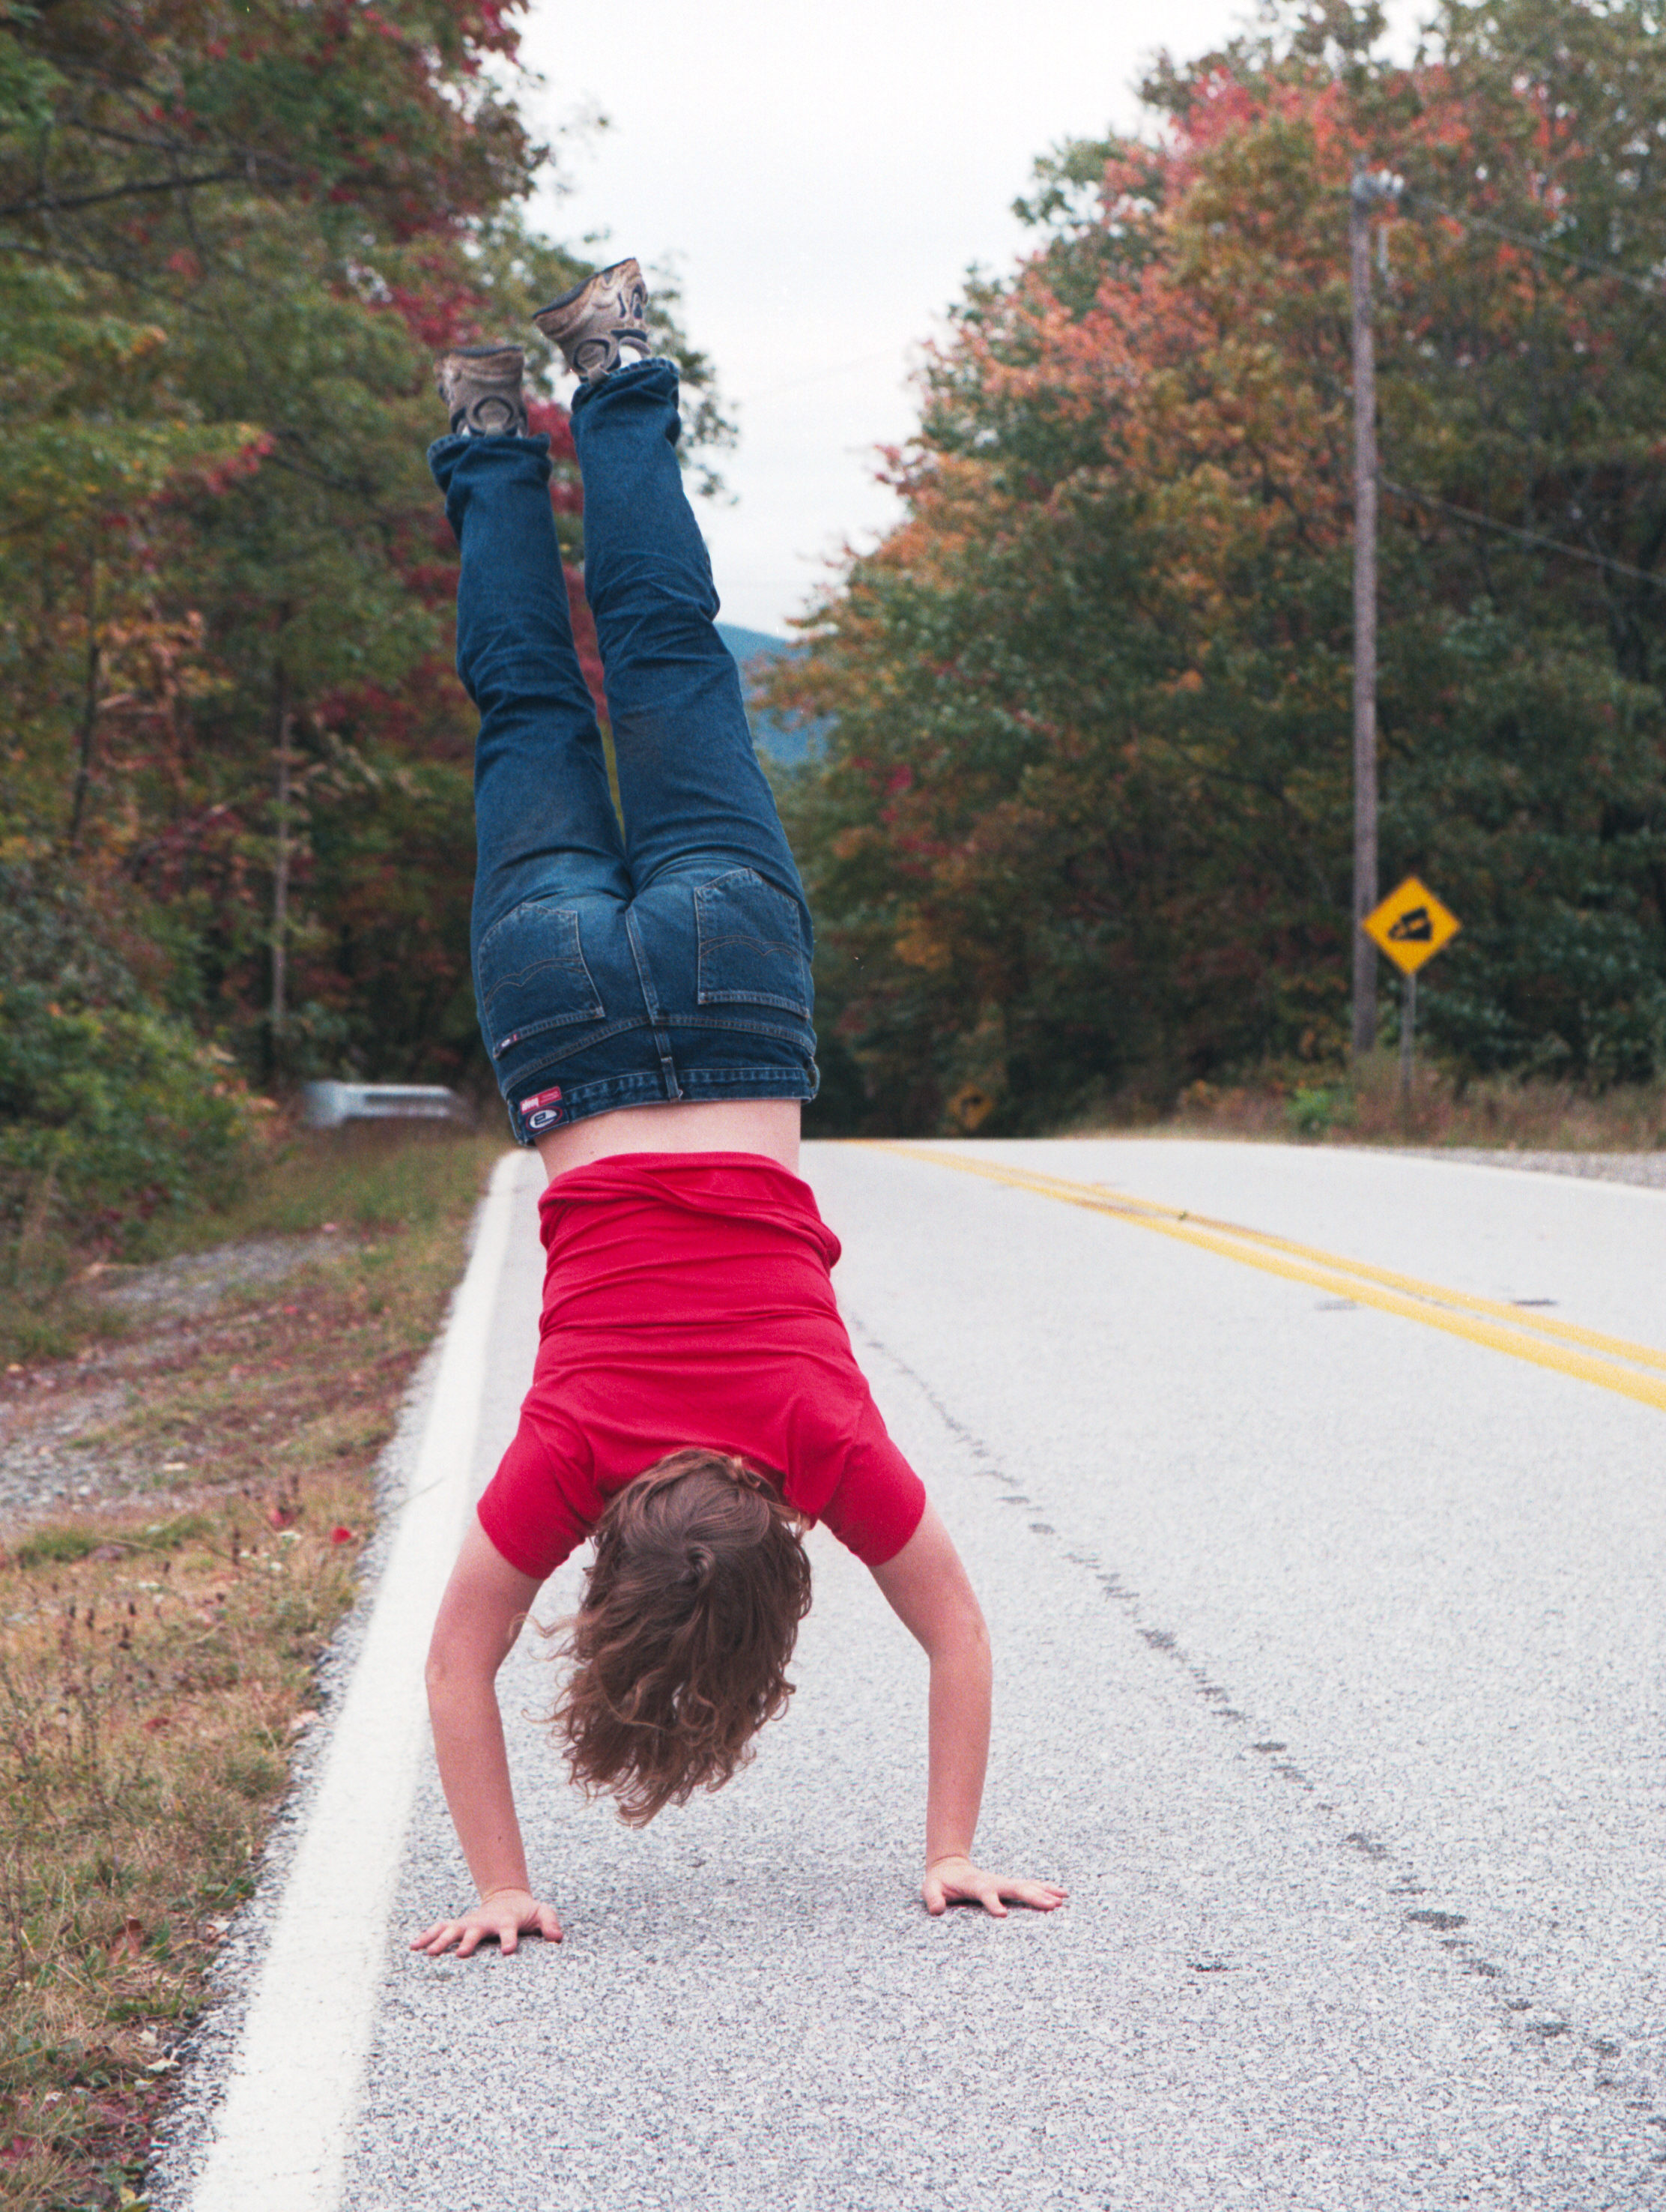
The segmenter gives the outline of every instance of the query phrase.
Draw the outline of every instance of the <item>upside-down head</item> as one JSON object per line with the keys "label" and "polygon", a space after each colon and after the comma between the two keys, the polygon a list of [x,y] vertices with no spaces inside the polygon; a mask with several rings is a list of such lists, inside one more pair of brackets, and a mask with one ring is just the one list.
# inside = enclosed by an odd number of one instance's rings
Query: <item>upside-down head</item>
{"label": "upside-down head", "polygon": [[551,1717],[574,1783],[588,1795],[610,1793],[624,1821],[642,1826],[669,1803],[684,1804],[696,1790],[721,1788],[750,1757],[756,1731],[785,1711],[794,1687],[785,1677],[800,1623],[810,1607],[810,1572],[798,1518],[766,1480],[736,1458],[699,1448],[672,1453],[615,1494],[597,1527],[580,1611],[558,1630],[570,1668]]}

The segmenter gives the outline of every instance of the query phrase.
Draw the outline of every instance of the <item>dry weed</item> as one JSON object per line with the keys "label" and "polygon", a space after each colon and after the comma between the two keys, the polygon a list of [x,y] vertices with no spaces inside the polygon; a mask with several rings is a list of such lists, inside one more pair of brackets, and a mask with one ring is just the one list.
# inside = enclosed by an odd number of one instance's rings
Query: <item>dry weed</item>
{"label": "dry weed", "polygon": [[352,1596],[352,1562],[365,1536],[366,1481],[360,1470],[290,1485],[264,1504],[237,1497],[167,1522],[51,1527],[23,1540],[0,1579],[0,1995],[8,2036],[0,2069],[5,2106],[0,2204],[36,2207],[106,2203],[141,2172],[148,2123],[167,2081],[172,2039],[201,2001],[207,1960],[249,1887],[260,1841],[288,1778],[288,1753],[308,1705],[317,1654]]}
{"label": "dry weed", "polygon": [[1348,1074],[1306,1073],[1292,1079],[1274,1072],[1257,1082],[1227,1086],[1196,1083],[1181,1094],[1174,1115],[1161,1126],[1170,1133],[1354,1143],[1578,1152],[1651,1151],[1666,1146],[1666,1085],[1621,1086],[1597,1094],[1543,1079],[1487,1079],[1460,1085],[1437,1066],[1421,1063],[1415,1068],[1409,1112],[1402,1104],[1396,1055],[1382,1052]]}
{"label": "dry weed", "polygon": [[291,1752],[309,1723],[317,1659],[353,1596],[354,1565],[371,1523],[373,1463],[462,1263],[462,1233],[495,1145],[462,1142],[396,1154],[301,1149],[295,1156],[302,1192],[268,1195],[267,1210],[317,1218],[320,1196],[344,1218],[339,1256],[288,1277],[277,1301],[228,1303],[209,1320],[166,1326],[122,1371],[122,1403],[77,1440],[168,1507],[106,1509],[15,1532],[0,1569],[0,2204],[9,2212],[84,2212],[140,2203],[148,2139],[182,2032],[204,2001],[209,1962],[251,1884],[259,1849],[288,1784]]}

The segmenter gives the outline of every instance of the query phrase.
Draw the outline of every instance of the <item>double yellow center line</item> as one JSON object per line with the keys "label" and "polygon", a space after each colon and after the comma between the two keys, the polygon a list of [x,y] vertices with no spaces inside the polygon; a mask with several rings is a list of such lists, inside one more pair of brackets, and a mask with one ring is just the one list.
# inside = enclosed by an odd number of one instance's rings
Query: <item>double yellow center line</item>
{"label": "double yellow center line", "polygon": [[1666,1352],[1590,1329],[1534,1310],[1476,1296],[1336,1255],[1300,1243],[1112,1190],[1101,1184],[1080,1182],[995,1160],[913,1146],[874,1143],[869,1148],[924,1161],[1118,1218],[1281,1278],[1308,1284],[1358,1304],[1371,1306],[1666,1410]]}

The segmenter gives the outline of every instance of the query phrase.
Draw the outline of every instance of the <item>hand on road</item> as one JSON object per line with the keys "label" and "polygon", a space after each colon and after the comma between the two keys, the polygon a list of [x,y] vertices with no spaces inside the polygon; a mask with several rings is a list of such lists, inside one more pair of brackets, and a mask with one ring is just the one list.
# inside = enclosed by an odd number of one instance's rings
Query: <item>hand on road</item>
{"label": "hand on road", "polygon": [[1051,1911],[1066,1901],[1068,1893],[1058,1886],[989,1874],[965,1856],[951,1856],[931,1863],[922,1882],[922,1896],[930,1915],[940,1916],[951,1903],[981,1904],[993,1917],[1006,1917],[1008,1902],[1040,1911]]}
{"label": "hand on road", "polygon": [[483,1940],[495,1940],[506,1954],[516,1951],[521,1933],[536,1933],[548,1942],[561,1942],[563,1933],[554,1907],[536,1901],[526,1890],[512,1889],[494,1893],[457,1919],[437,1922],[411,1940],[410,1948],[437,1958],[455,1946],[459,1959],[469,1957]]}

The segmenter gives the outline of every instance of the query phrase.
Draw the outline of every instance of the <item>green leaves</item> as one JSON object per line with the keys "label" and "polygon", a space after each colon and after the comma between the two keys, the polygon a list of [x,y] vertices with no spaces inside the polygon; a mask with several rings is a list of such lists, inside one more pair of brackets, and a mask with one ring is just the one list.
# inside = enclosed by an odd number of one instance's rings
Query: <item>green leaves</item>
{"label": "green leaves", "polygon": [[161,1208],[191,1207],[209,1202],[242,1164],[249,1135],[247,1097],[224,1057],[204,1048],[188,1026],[148,1000],[145,981],[120,943],[121,927],[91,907],[69,872],[0,862],[0,1279],[10,1279],[30,1262],[30,1249],[64,1224],[112,1238]]}
{"label": "green leaves", "polygon": [[923,380],[921,432],[895,471],[908,520],[818,611],[804,659],[778,672],[778,703],[835,720],[824,767],[794,783],[793,818],[823,927],[822,1006],[868,1078],[871,1121],[950,1127],[968,1084],[997,1102],[987,1129],[1043,1127],[1117,1091],[1153,1099],[1264,1060],[1321,1070],[1341,1060],[1349,953],[1352,456],[1346,199],[1354,162],[1390,165],[1409,179],[1408,212],[1384,222],[1376,313],[1384,497],[1379,697],[1384,880],[1415,866],[1465,916],[1465,933],[1425,989],[1426,1026],[1457,1070],[1549,1069],[1597,1084],[1666,1067],[1666,453],[1658,429],[1666,390],[1666,61],[1650,9],[1544,0],[1448,6],[1415,69],[1374,58],[1382,19],[1372,7],[1281,12],[1224,52],[1159,73],[1147,94],[1172,121],[1155,143],[1067,145],[1038,165],[1037,253],[1002,279],[976,282]]}
{"label": "green leaves", "polygon": [[[142,919],[170,1003],[228,1044],[263,1079],[310,1070],[454,1077],[476,1049],[467,1014],[466,915],[473,858],[466,776],[474,719],[449,668],[455,555],[423,459],[443,421],[430,387],[435,352],[515,328],[587,264],[525,228],[518,208],[550,150],[535,143],[516,105],[517,7],[484,0],[140,0],[113,9],[11,5],[0,22],[0,393],[9,455],[0,538],[0,840],[24,854],[70,855],[98,904]],[[707,364],[682,343],[663,287],[658,337],[684,361],[696,448],[709,455],[729,434]],[[570,556],[579,553],[579,496],[565,421],[535,347],[531,371],[557,450],[556,507]]]}

